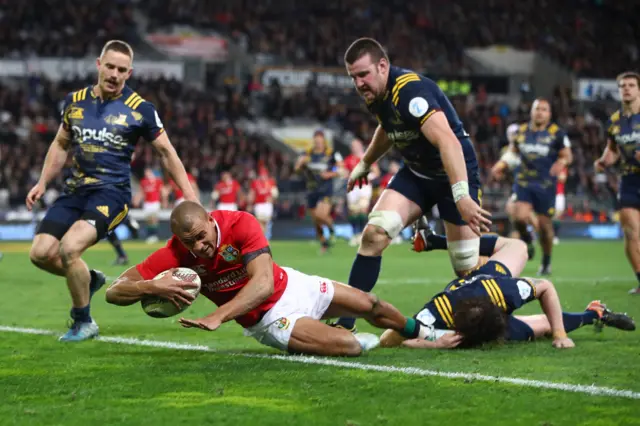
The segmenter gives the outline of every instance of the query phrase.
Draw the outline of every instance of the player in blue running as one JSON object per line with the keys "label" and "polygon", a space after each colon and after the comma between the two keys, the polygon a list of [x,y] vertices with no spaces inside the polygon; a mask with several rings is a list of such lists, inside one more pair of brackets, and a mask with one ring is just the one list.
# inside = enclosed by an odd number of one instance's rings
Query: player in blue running
{"label": "player in blue running", "polygon": [[532,213],[536,212],[541,247],[543,252],[542,261],[538,275],[551,275],[551,257],[553,248],[554,230],[552,220],[555,214],[556,186],[558,177],[572,161],[571,143],[565,131],[551,121],[551,107],[549,101],[539,98],[532,103],[530,122],[521,124],[509,149],[500,159],[494,168],[494,176],[500,176],[500,170],[515,168],[515,192],[516,196],[514,209],[515,225],[520,234],[520,238],[531,247],[533,243],[531,234],[527,228],[532,219]]}
{"label": "player in blue running", "polygon": [[620,158],[622,174],[618,194],[618,200],[620,211],[620,221],[624,232],[625,252],[638,280],[638,286],[630,290],[630,294],[640,295],[640,130],[640,74],[635,72],[625,72],[618,76],[617,80],[621,99],[621,108],[612,114],[607,125],[607,145],[602,155],[594,164],[595,172],[602,172],[605,168],[615,164]]}
{"label": "player in blue running", "polygon": [[197,202],[183,166],[168,138],[156,109],[125,84],[132,73],[133,51],[127,43],[115,39],[106,43],[97,61],[98,83],[68,94],[63,103],[62,122],[47,154],[39,181],[27,194],[26,205],[29,210],[43,196],[50,181],[61,172],[67,156],[71,154],[73,161],[71,176],[66,180],[64,192],[48,210],[37,230],[30,252],[30,259],[37,267],[52,274],[65,277],[72,300],[71,317],[73,321],[67,333],[61,337],[60,341],[82,341],[98,335],[98,327],[90,314],[90,297],[106,282],[102,272],[89,269],[81,257],[85,250],[103,238],[126,218],[131,201],[130,162],[136,143],[142,137],[156,148],[166,169],[184,192],[186,198]]}
{"label": "player in blue running", "polygon": [[[473,268],[478,264],[481,231],[488,230],[490,213],[480,207],[480,184],[477,159],[472,143],[451,103],[435,82],[412,71],[391,65],[387,54],[378,42],[370,38],[357,39],[347,50],[344,59],[347,70],[359,94],[363,97],[370,112],[375,115],[379,123],[372,140],[362,159],[352,171],[348,181],[348,192],[365,180],[372,165],[382,157],[391,147],[395,147],[403,157],[404,165],[385,189],[370,214],[349,278],[349,285],[368,292],[375,286],[381,267],[381,255],[393,239],[407,226],[437,205],[445,225],[449,252],[453,268],[459,275]],[[341,318],[336,325],[349,329],[354,329],[354,319]]]}

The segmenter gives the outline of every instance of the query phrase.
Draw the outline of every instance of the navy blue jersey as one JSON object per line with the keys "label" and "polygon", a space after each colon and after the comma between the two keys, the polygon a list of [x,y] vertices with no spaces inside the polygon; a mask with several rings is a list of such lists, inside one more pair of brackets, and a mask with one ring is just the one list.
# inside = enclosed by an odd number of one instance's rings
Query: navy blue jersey
{"label": "navy blue jersey", "polygon": [[640,114],[633,114],[629,116],[624,116],[619,109],[610,118],[607,123],[607,137],[617,144],[621,157],[621,168],[623,177],[635,179],[640,177],[640,162],[636,160],[635,155],[640,145]]}
{"label": "navy blue jersey", "polygon": [[488,298],[496,305],[502,308],[508,315],[517,309],[536,298],[535,286],[528,279],[512,277],[510,271],[499,262],[490,261],[465,277],[451,281],[444,291],[433,297],[415,317],[421,323],[443,329],[454,329],[454,315],[457,304],[461,301],[476,298]]}
{"label": "navy blue jersey", "polygon": [[325,179],[320,175],[326,171],[336,171],[337,165],[338,162],[342,161],[341,155],[330,148],[328,148],[323,151],[317,152],[313,149],[309,149],[305,155],[309,157],[309,161],[305,166],[304,170],[307,181],[307,189],[311,190],[332,185],[332,179]]}
{"label": "navy blue jersey", "polygon": [[534,131],[530,129],[530,124],[524,123],[519,128],[515,137],[515,145],[521,159],[521,165],[515,170],[517,183],[522,186],[527,186],[531,185],[536,186],[547,187],[554,186],[556,182],[556,177],[550,175],[550,171],[552,166],[558,158],[560,152],[563,148],[571,146],[566,132],[553,122],[541,131]]}
{"label": "navy blue jersey", "polygon": [[438,148],[428,141],[421,131],[421,127],[435,112],[442,111],[445,115],[451,128],[461,144],[468,170],[475,170],[477,166],[477,160],[473,146],[455,110],[446,96],[434,81],[409,70],[391,66],[387,86],[387,91],[383,99],[369,103],[368,108],[375,116],[388,137],[402,156],[407,166],[414,172],[419,175],[434,179],[448,180],[439,152]]}
{"label": "navy blue jersey", "polygon": [[71,135],[71,151],[73,162],[71,177],[66,180],[66,191],[74,192],[80,189],[107,187],[130,191],[130,161],[136,144],[140,137],[150,142],[154,140],[164,131],[162,123],[153,105],[143,99],[136,93],[126,86],[117,98],[103,101],[93,93],[93,86],[89,86],[76,92],[69,93],[65,98],[62,110],[62,125]]}

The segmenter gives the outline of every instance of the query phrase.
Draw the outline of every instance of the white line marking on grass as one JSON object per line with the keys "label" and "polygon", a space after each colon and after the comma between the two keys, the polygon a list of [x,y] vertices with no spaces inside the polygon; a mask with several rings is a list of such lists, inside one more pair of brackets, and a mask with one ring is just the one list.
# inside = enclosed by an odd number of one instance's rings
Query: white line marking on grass
{"label": "white line marking on grass", "polygon": [[[236,355],[248,358],[271,359],[297,363],[321,365],[387,373],[397,373],[416,376],[472,380],[486,382],[503,383],[526,387],[557,390],[599,396],[606,396],[633,399],[640,399],[640,393],[629,390],[622,390],[592,385],[579,385],[527,379],[458,372],[447,372],[430,370],[414,367],[400,367],[343,361],[335,359],[306,356],[276,355],[236,353]],[[206,352],[217,352],[214,348],[206,346],[164,341],[146,340],[113,336],[115,337],[98,337],[94,340],[102,342],[180,350],[186,350]],[[60,335],[56,331],[49,330],[6,326],[0,326],[0,331],[26,334],[49,335]]]}

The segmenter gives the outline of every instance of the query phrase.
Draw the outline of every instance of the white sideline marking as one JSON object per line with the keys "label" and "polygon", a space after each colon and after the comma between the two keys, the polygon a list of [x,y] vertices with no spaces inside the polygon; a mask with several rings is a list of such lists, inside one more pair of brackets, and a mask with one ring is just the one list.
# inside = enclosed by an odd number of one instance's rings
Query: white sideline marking
{"label": "white sideline marking", "polygon": [[[264,355],[237,353],[236,355],[248,358],[273,359],[283,361],[307,364],[312,364],[389,373],[397,373],[409,375],[435,377],[499,383],[503,383],[533,388],[550,389],[599,396],[606,396],[633,399],[640,399],[640,393],[629,390],[622,390],[592,385],[579,385],[527,379],[485,375],[481,374],[456,372],[445,372],[412,367],[399,367],[383,365],[368,364],[307,356],[273,355]],[[171,349],[210,352],[216,352],[215,348],[199,345],[185,344],[165,341],[145,340],[113,336],[115,337],[98,337],[94,340],[103,342]],[[49,330],[6,326],[0,326],[0,331],[28,334],[47,335],[60,335],[56,331]]]}

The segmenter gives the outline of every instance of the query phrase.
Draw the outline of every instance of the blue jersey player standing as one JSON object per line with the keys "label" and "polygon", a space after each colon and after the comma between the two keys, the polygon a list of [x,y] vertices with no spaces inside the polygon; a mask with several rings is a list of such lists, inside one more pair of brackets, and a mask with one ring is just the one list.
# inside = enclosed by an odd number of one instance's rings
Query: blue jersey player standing
{"label": "blue jersey player standing", "polygon": [[602,172],[605,168],[614,164],[620,159],[622,173],[618,195],[618,201],[620,209],[620,220],[623,229],[626,255],[636,275],[639,286],[630,290],[630,294],[640,295],[640,74],[633,72],[625,72],[617,77],[622,106],[610,118],[607,124],[607,145],[601,157],[595,162],[594,167],[597,172]]}
{"label": "blue jersey player standing", "polygon": [[81,258],[84,251],[112,231],[126,218],[131,200],[130,175],[130,162],[135,145],[140,137],[153,144],[161,156],[164,166],[184,192],[187,199],[197,201],[182,164],[168,138],[154,106],[124,84],[132,74],[133,51],[127,43],[115,39],[106,43],[97,61],[98,83],[69,94],[65,98],[62,113],[62,122],[47,154],[39,181],[28,194],[26,202],[28,210],[42,197],[49,182],[60,173],[69,152],[74,160],[71,175],[65,182],[65,191],[48,210],[36,233],[30,252],[31,261],[38,267],[52,274],[65,277],[72,300],[72,326],[60,341],[81,341],[98,335],[98,326],[90,316],[90,298],[105,282],[105,276],[98,271],[90,270]]}
{"label": "blue jersey player standing", "polygon": [[[476,155],[470,139],[450,102],[435,82],[412,71],[392,66],[386,53],[378,42],[369,38],[362,38],[355,41],[347,50],[344,58],[347,71],[371,113],[375,115],[379,123],[372,140],[363,157],[351,173],[348,183],[348,191],[366,179],[372,165],[392,147],[396,148],[403,157],[404,165],[383,192],[370,214],[357,255],[350,273],[349,284],[364,291],[370,291],[377,280],[381,265],[381,254],[402,229],[414,222],[436,204],[445,223],[448,247],[453,268],[459,275],[475,267],[478,263],[481,231],[488,230],[490,214],[479,206],[480,185]],[[354,327],[353,320],[342,318],[337,325],[350,329]]]}
{"label": "blue jersey player standing", "polygon": [[536,213],[537,223],[543,255],[539,275],[549,275],[551,271],[551,257],[553,246],[554,232],[552,220],[555,214],[556,188],[557,178],[572,161],[571,145],[567,135],[559,126],[551,121],[551,107],[546,99],[536,99],[531,106],[531,119],[529,123],[523,123],[519,128],[509,149],[494,167],[494,176],[500,176],[500,169],[512,168],[516,163],[515,174],[515,191],[514,224],[522,239],[529,247],[530,258],[532,257],[533,247],[532,237],[527,228],[532,219],[532,212]]}

